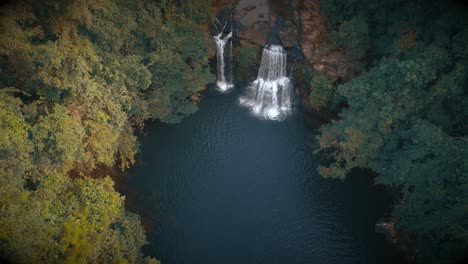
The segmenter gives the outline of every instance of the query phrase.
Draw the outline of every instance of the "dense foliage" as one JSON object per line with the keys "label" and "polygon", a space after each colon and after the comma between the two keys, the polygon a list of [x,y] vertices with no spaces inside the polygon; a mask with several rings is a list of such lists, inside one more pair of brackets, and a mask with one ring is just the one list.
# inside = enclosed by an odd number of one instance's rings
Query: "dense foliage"
{"label": "dense foliage", "polygon": [[198,94],[213,77],[209,71],[207,55],[209,37],[206,29],[212,20],[211,1],[184,0],[144,1],[112,0],[96,1],[91,0],[39,1],[25,0],[1,7],[0,13],[0,255],[16,262],[25,263],[114,263],[157,262],[141,255],[140,248],[145,242],[145,236],[138,216],[124,210],[124,199],[114,190],[111,178],[96,178],[96,170],[108,166],[118,166],[124,169],[132,165],[138,146],[133,130],[143,125],[144,120],[152,118],[171,123],[177,122],[197,109]]}
{"label": "dense foliage", "polygon": [[335,102],[334,97],[336,93],[335,88],[331,80],[324,75],[311,75],[310,80],[310,86],[312,87],[311,92],[309,96],[310,103],[313,107],[313,108],[317,110],[321,110],[327,107],[333,108],[333,103]]}
{"label": "dense foliage", "polygon": [[[345,1],[327,0],[322,2],[322,11],[330,19],[330,26],[337,44],[342,47],[349,56],[363,60],[368,65],[363,73],[346,84],[337,87],[337,93],[346,100],[347,105],[340,113],[340,119],[322,127],[319,139],[320,147],[324,152],[330,154],[334,162],[318,169],[324,177],[343,178],[354,168],[369,168],[378,174],[376,181],[402,193],[394,212],[397,226],[402,230],[406,240],[414,244],[417,259],[423,263],[442,263],[455,261],[466,256],[468,245],[468,105],[467,88],[468,66],[468,18],[464,7],[455,3],[445,1],[361,0]],[[323,80],[317,80],[319,86],[323,86]]]}
{"label": "dense foliage", "polygon": [[233,54],[235,58],[234,62],[236,71],[236,75],[240,78],[237,79],[252,78],[250,77],[256,78],[256,69],[258,69],[261,58],[261,48],[256,45],[250,43],[243,40],[239,45],[234,46]]}

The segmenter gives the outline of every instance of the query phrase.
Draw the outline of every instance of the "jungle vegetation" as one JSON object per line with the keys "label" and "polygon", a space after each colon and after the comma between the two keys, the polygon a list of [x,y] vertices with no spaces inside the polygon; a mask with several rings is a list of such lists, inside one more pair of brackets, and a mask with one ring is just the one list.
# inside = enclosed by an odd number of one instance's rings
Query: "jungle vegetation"
{"label": "jungle vegetation", "polygon": [[[211,0],[163,0],[159,1],[95,0],[22,0],[0,7],[0,256],[19,263],[157,263],[155,259],[143,256],[140,249],[145,243],[145,235],[138,216],[124,209],[124,197],[115,191],[111,177],[97,177],[96,171],[104,167],[116,166],[124,170],[133,164],[138,145],[135,130],[140,129],[146,120],[153,119],[175,124],[197,110],[200,93],[213,78],[209,71],[207,53],[212,44],[207,30],[214,18]],[[399,197],[394,210],[394,217],[403,239],[414,245],[420,263],[442,263],[466,256],[468,245],[468,105],[467,88],[468,66],[468,20],[465,8],[454,2],[443,1],[365,0],[321,0],[322,11],[327,17],[334,41],[352,60],[361,61],[359,74],[346,83],[334,83],[322,76],[311,76],[312,89],[311,103],[318,109],[345,105],[339,112],[339,119],[321,127],[318,139],[321,151],[331,156],[332,162],[318,168],[322,176],[343,179],[355,168],[371,169],[377,176],[376,183],[385,185]],[[254,63],[255,49],[250,47],[239,51],[241,68],[247,68]]]}
{"label": "jungle vegetation", "polygon": [[213,78],[209,71],[207,53],[211,44],[207,28],[213,21],[212,2],[191,0],[135,1],[120,0],[46,1],[23,0],[11,3],[0,8],[0,255],[8,260],[19,263],[157,263],[155,259],[143,256],[140,249],[145,243],[145,235],[138,216],[124,209],[124,197],[115,191],[111,177],[97,177],[95,172],[104,167],[118,166],[123,170],[133,164],[138,145],[135,130],[141,128],[149,118],[169,123],[175,123],[197,110],[198,95]]}
{"label": "jungle vegetation", "polygon": [[[422,263],[444,263],[456,261],[466,257],[468,246],[468,115],[467,79],[468,75],[468,19],[466,7],[454,1],[355,0],[351,1],[325,0],[321,2],[322,13],[329,19],[329,27],[337,46],[342,47],[350,58],[362,62],[361,72],[349,81],[330,88],[330,83],[322,77],[312,77],[312,89],[316,86],[323,99],[316,103],[317,109],[330,102],[329,98],[340,97],[346,105],[339,112],[339,119],[323,126],[318,137],[321,152],[331,156],[332,162],[319,167],[321,176],[344,179],[353,168],[369,169],[376,173],[375,183],[386,185],[398,197],[393,215],[402,238],[415,249],[416,259]],[[321,91],[328,90],[330,95]]]}

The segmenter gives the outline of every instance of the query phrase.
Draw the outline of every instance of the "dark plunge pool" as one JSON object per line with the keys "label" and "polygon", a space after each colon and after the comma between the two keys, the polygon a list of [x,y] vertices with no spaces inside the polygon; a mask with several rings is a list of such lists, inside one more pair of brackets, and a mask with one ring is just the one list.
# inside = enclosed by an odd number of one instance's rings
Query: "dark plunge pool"
{"label": "dark plunge pool", "polygon": [[177,125],[151,124],[146,127],[146,134],[142,139],[142,152],[138,163],[120,183],[119,187],[127,197],[127,208],[140,214],[147,233],[149,244],[144,247],[144,253],[159,258],[164,264],[203,263],[209,264],[292,263],[400,263],[400,257],[381,235],[374,233],[375,220],[383,214],[388,202],[384,195],[376,190],[366,175],[356,175],[345,181],[321,179],[316,170],[320,159],[312,153],[316,145],[315,136],[317,127],[298,110],[282,122],[260,120],[238,105],[239,93],[236,89],[227,94],[220,94],[211,86],[200,106],[200,110]]}

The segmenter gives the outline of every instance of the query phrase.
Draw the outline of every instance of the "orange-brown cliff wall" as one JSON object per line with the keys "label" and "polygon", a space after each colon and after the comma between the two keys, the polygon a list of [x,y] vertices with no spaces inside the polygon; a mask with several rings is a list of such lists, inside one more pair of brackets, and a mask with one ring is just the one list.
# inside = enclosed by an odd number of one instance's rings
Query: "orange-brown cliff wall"
{"label": "orange-brown cliff wall", "polygon": [[346,59],[344,52],[340,49],[335,47],[330,36],[325,17],[320,14],[320,0],[303,0],[302,5],[299,9],[301,20],[301,45],[307,61],[313,68],[317,72],[327,75],[334,80],[340,78],[344,80],[348,79],[350,74],[349,65],[352,63]]}

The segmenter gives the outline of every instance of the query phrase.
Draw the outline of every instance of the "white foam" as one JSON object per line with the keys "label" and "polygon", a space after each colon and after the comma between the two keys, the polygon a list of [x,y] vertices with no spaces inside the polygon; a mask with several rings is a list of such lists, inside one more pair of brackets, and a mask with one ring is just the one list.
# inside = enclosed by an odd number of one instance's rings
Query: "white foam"
{"label": "white foam", "polygon": [[291,83],[289,79],[286,75],[286,62],[287,56],[282,46],[276,45],[271,45],[264,48],[260,67],[257,79],[247,88],[247,95],[240,98],[239,102],[243,105],[250,108],[253,114],[261,118],[275,120],[282,120],[292,111],[292,100]]}
{"label": "white foam", "polygon": [[224,92],[230,91],[229,90],[233,87],[235,86],[231,83],[229,83],[221,81],[217,81],[217,86],[219,91]]}
{"label": "white foam", "polygon": [[[226,74],[226,67],[225,58],[226,56],[225,51],[225,47],[229,42],[229,53],[232,53],[232,45],[231,41],[232,35],[232,31],[227,35],[223,37],[223,31],[214,37],[217,47],[217,80],[218,78],[217,84],[218,90],[222,92],[226,92],[227,91],[234,86],[232,82],[232,69],[229,69]],[[228,54],[229,56],[229,60],[233,60],[231,59],[232,54]]]}

